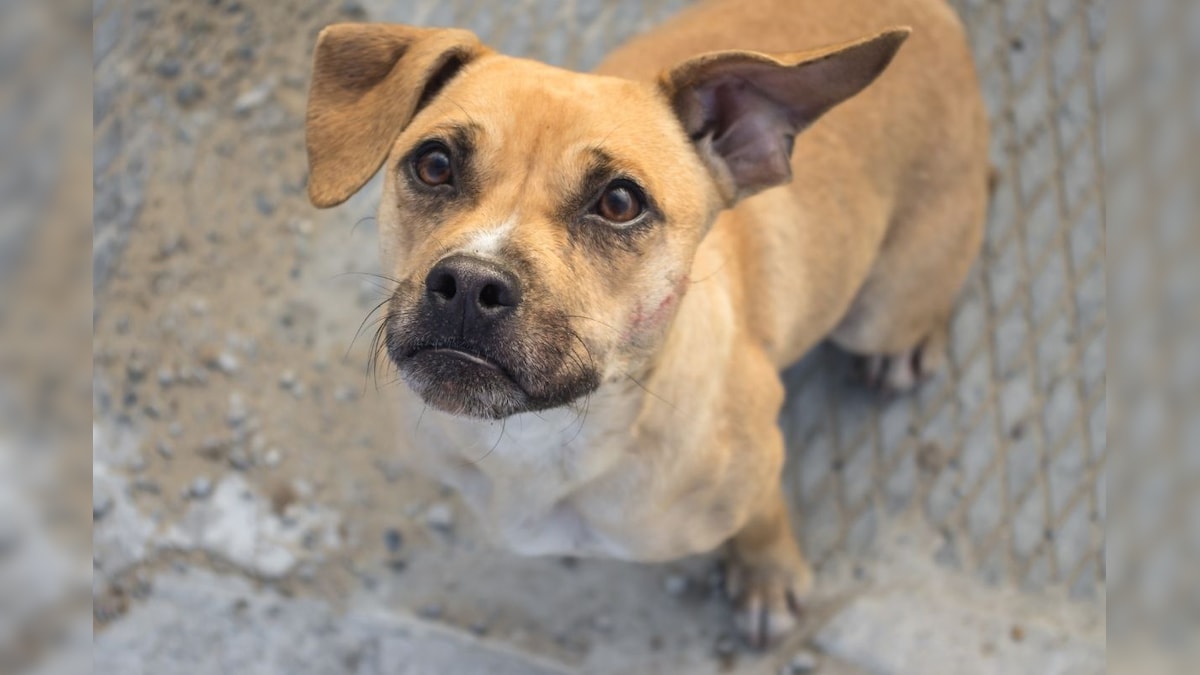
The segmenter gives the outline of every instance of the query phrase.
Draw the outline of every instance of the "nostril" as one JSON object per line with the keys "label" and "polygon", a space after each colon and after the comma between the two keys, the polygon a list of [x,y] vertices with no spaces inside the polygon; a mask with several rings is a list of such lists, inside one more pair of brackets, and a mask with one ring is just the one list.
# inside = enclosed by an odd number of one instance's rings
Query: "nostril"
{"label": "nostril", "polygon": [[457,283],[454,275],[446,271],[440,271],[432,274],[427,282],[427,288],[429,292],[445,300],[450,300],[454,298],[457,292]]}
{"label": "nostril", "polygon": [[480,305],[484,308],[491,309],[507,304],[504,300],[504,294],[503,290],[498,284],[492,283],[487,283],[481,290],[479,296]]}

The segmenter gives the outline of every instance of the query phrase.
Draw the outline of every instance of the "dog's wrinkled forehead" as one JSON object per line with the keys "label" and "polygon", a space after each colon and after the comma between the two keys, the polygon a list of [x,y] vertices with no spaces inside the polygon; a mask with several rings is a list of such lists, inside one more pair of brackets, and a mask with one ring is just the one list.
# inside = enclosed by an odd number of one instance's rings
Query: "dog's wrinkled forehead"
{"label": "dog's wrinkled forehead", "polygon": [[686,135],[659,90],[647,83],[567,71],[533,61],[493,55],[466,66],[419,112],[397,140],[395,151],[403,154],[431,136],[448,136],[469,143],[473,161],[491,173],[490,179],[520,181],[527,190],[564,191],[585,169],[604,163],[643,182],[645,189],[668,198],[661,184],[664,166],[673,157],[686,156],[690,148]]}

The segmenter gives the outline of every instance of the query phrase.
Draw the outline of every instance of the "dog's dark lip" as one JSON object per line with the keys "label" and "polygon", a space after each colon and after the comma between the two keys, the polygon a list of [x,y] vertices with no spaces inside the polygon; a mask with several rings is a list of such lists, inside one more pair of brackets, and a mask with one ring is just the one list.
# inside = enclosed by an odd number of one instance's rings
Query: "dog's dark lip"
{"label": "dog's dark lip", "polygon": [[405,360],[410,359],[422,354],[434,356],[447,356],[460,359],[475,365],[489,369],[516,384],[515,378],[502,366],[496,362],[479,355],[459,349],[443,347],[419,347],[409,351],[405,356]]}
{"label": "dog's dark lip", "polygon": [[418,354],[425,353],[435,355],[453,356],[481,366],[486,367],[501,373],[507,375],[499,365],[485,358],[462,350],[450,348],[425,348],[415,350],[408,355],[409,358]]}

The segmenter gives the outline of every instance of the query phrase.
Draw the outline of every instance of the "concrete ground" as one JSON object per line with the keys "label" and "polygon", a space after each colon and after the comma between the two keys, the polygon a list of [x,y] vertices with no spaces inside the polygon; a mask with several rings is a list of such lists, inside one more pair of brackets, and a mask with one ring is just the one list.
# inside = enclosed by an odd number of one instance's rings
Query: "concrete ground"
{"label": "concrete ground", "polygon": [[[374,189],[333,211],[314,211],[304,197],[303,115],[311,46],[319,27],[338,20],[389,20],[470,27],[499,49],[587,68],[617,40],[671,13],[681,2],[517,2],[512,9],[484,2],[284,2],[97,0],[94,5],[94,411],[93,464],[95,672],[108,673],[770,673],[818,669],[824,673],[1094,673],[1104,669],[1103,509],[1095,458],[1103,452],[1103,275],[1097,307],[1089,263],[1099,236],[1075,170],[1056,170],[1087,110],[1072,108],[1075,80],[1052,73],[1062,97],[1053,83],[1021,95],[1041,33],[1001,40],[982,24],[977,34],[1004,175],[984,261],[964,298],[949,377],[911,399],[883,402],[844,385],[844,362],[822,350],[788,375],[791,396],[784,422],[793,451],[787,472],[806,545],[818,562],[820,593],[798,638],[768,655],[749,653],[733,638],[727,608],[713,589],[713,559],[701,558],[666,565],[518,558],[489,546],[455,496],[398,464],[388,410],[389,382],[366,377],[367,343],[355,330],[381,296],[375,272]],[[1017,29],[1031,16],[1051,27],[1078,21],[980,2],[965,4],[966,15]],[[1053,48],[1083,50],[1094,16]],[[1040,156],[1050,128],[1059,154]]]}

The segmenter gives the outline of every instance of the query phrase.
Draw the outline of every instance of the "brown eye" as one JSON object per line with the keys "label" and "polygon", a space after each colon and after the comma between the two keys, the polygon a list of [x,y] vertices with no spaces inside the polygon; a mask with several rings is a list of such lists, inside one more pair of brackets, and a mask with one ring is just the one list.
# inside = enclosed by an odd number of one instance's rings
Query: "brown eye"
{"label": "brown eye", "polygon": [[643,198],[636,187],[623,181],[618,181],[609,185],[605,190],[596,206],[596,211],[600,216],[613,223],[626,223],[638,217],[643,211]]}
{"label": "brown eye", "polygon": [[414,165],[416,175],[425,184],[431,186],[437,186],[450,183],[453,175],[451,160],[446,149],[440,146],[434,146],[421,152],[418,156]]}

